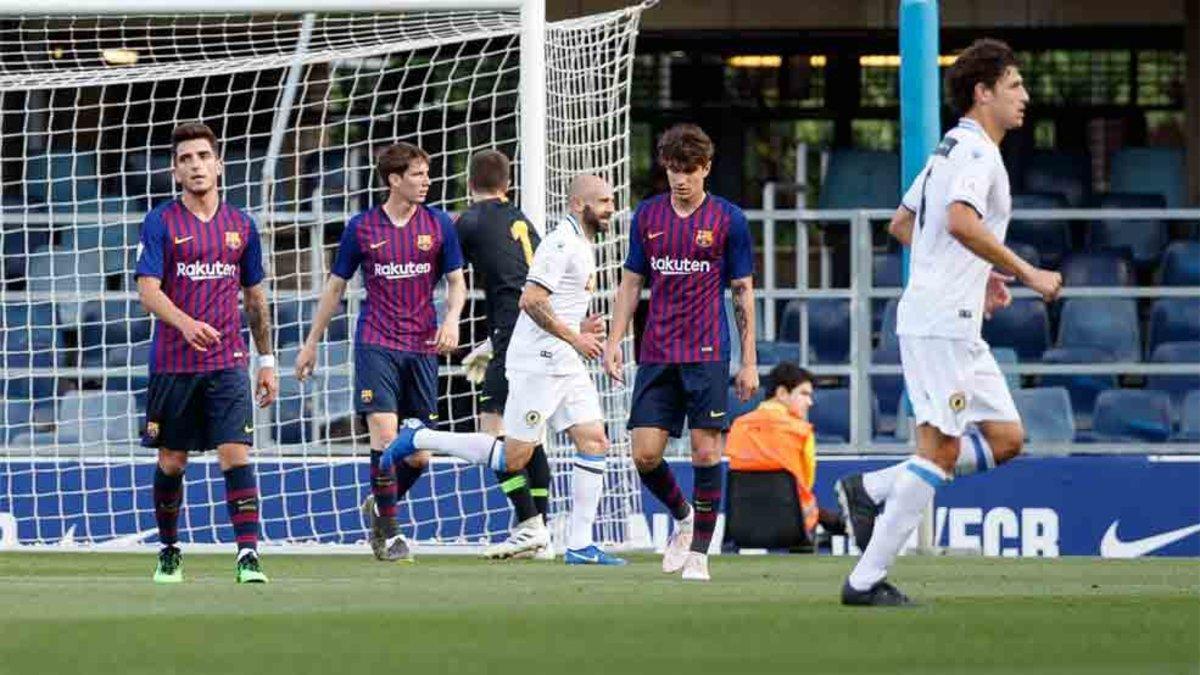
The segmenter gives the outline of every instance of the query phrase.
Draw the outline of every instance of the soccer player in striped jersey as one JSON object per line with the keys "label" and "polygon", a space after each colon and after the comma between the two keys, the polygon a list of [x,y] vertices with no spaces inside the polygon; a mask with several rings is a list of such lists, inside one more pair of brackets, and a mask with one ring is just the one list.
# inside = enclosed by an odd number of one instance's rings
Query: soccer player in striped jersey
{"label": "soccer player in striped jersey", "polygon": [[142,444],[159,450],[153,485],[153,501],[162,546],[153,580],[160,583],[182,582],[182,558],[177,543],[177,521],[183,498],[183,477],[190,453],[216,448],[226,487],[226,502],[237,545],[236,580],[240,583],[266,583],[256,551],[259,534],[259,495],[254,469],[248,458],[253,439],[253,405],[246,371],[249,353],[240,333],[239,289],[246,309],[253,338],[259,354],[255,386],[259,407],[267,406],[277,397],[278,385],[272,353],[267,300],[261,282],[265,277],[258,231],[250,215],[220,199],[218,179],[223,169],[214,132],[201,122],[177,126],[172,135],[174,177],[184,191],[181,197],[153,209],[142,222],[135,275],[142,305],[157,318],[150,354],[148,400]]}
{"label": "soccer player in striped jersey", "polygon": [[[377,172],[389,191],[386,202],[352,217],[345,229],[310,332],[295,362],[296,376],[303,381],[314,371],[317,345],[341,301],[348,282],[360,268],[367,294],[357,321],[354,356],[356,412],[365,416],[370,436],[371,493],[362,507],[370,526],[370,542],[375,557],[380,561],[412,560],[412,553],[396,522],[396,505],[425,470],[429,460],[428,452],[414,453],[390,471],[380,471],[379,462],[383,450],[396,436],[401,419],[415,418],[432,425],[437,418],[438,354],[447,354],[459,344],[459,321],[466,297],[462,254],[454,224],[447,213],[424,204],[430,183],[428,153],[409,143],[397,143],[386,148],[377,158]],[[447,280],[446,314],[439,327],[432,293],[443,275]]]}
{"label": "soccer player in striped jersey", "polygon": [[[714,146],[705,132],[693,124],[680,124],[665,131],[658,143],[658,159],[667,171],[671,192],[642,201],[630,224],[630,246],[613,312],[612,327],[605,350],[605,367],[610,376],[621,381],[623,367],[620,341],[631,322],[643,284],[649,283],[651,296],[647,322],[640,343],[637,373],[628,425],[631,430],[634,460],[643,484],[669,508],[676,522],[661,563],[664,573],[680,572],[686,580],[709,580],[707,554],[721,503],[720,436],[725,427],[730,348],[724,304],[725,288],[731,288],[743,362],[735,378],[735,393],[744,402],[758,389],[754,328],[755,314],[752,278],[752,243],[745,216],[737,206],[704,190]],[[695,481],[691,505],[684,498],[663,456],[668,438],[681,436],[685,417],[689,426]]]}
{"label": "soccer player in striped jersey", "polygon": [[[993,272],[993,267],[1011,273],[1049,302],[1056,298],[1062,285],[1061,275],[1027,264],[1003,243],[1011,214],[1010,184],[998,145],[1009,130],[1021,127],[1029,98],[1010,46],[995,40],[978,40],[962,53],[946,75],[953,106],[964,115],[956,127],[947,132],[904,196],[888,231],[912,251],[911,272],[898,308],[897,325],[905,385],[916,423],[917,452],[905,462],[861,476],[844,478],[835,486],[851,530],[865,550],[841,589],[842,604],[860,606],[910,605],[910,599],[886,579],[889,569],[939,488],[953,477],[986,471],[1019,455],[1024,441],[1024,428],[1004,378],[980,332],[984,316],[1010,303],[1005,277]],[[886,507],[875,524],[878,503],[886,501]]]}

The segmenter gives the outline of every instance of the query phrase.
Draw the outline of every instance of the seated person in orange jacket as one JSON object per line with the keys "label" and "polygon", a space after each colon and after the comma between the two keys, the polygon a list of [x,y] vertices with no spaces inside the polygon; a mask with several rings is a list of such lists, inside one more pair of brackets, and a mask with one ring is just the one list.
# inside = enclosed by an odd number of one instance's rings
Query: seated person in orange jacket
{"label": "seated person in orange jacket", "polygon": [[774,367],[767,377],[769,397],[754,410],[737,418],[729,432],[725,448],[731,471],[786,471],[794,475],[805,530],[811,539],[818,522],[829,534],[845,534],[844,520],[839,512],[820,509],[813,491],[816,470],[815,435],[812,425],[807,421],[808,411],[813,403],[813,379],[811,373],[795,364],[784,362]]}

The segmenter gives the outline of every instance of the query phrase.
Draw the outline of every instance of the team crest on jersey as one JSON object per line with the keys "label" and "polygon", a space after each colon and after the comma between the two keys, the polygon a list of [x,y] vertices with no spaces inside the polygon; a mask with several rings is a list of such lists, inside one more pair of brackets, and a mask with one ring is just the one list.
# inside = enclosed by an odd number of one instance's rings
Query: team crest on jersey
{"label": "team crest on jersey", "polygon": [[953,392],[948,401],[950,409],[955,413],[961,412],[965,409],[967,401],[964,392]]}
{"label": "team crest on jersey", "polygon": [[232,250],[238,250],[242,245],[242,240],[240,232],[234,231],[227,231],[224,238],[226,247]]}
{"label": "team crest on jersey", "polygon": [[360,391],[360,400],[365,404],[370,404],[373,400],[373,389],[364,389]]}
{"label": "team crest on jersey", "polygon": [[152,440],[157,438],[160,432],[160,427],[158,423],[152,421],[147,423],[145,431],[146,437]]}
{"label": "team crest on jersey", "polygon": [[432,235],[426,234],[417,235],[416,243],[419,250],[424,251],[428,251],[432,249],[433,245],[433,239]]}
{"label": "team crest on jersey", "polygon": [[711,247],[713,243],[714,239],[712,230],[707,230],[701,229],[696,232],[695,242],[698,247]]}
{"label": "team crest on jersey", "polygon": [[541,413],[535,410],[530,410],[525,415],[525,421],[528,427],[534,427],[538,425],[542,418]]}

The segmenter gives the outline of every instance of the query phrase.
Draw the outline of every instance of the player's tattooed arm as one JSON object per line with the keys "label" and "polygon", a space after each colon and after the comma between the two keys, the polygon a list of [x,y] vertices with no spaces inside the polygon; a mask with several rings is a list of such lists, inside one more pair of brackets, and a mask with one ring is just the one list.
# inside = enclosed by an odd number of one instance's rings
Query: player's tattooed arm
{"label": "player's tattooed arm", "polygon": [[568,343],[585,358],[595,358],[601,354],[603,336],[595,333],[579,333],[562,321],[555,313],[550,302],[550,292],[535,282],[527,282],[519,301],[519,306],[537,325],[548,333]]}
{"label": "player's tattooed arm", "polygon": [[243,293],[245,309],[248,316],[248,322],[256,349],[259,354],[269,355],[273,353],[271,342],[270,319],[269,308],[265,291],[261,283],[257,285],[245,288]]}
{"label": "player's tattooed arm", "polygon": [[755,308],[753,291],[752,276],[734,280],[730,284],[733,297],[734,313],[742,349],[742,358],[743,364],[756,365],[756,344],[754,335],[755,317]]}

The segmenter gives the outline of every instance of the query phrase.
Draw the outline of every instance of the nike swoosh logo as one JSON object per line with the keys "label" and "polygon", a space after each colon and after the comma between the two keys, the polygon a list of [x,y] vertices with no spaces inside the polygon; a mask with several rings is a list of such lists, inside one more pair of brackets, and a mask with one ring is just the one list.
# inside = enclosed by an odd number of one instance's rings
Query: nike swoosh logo
{"label": "nike swoosh logo", "polygon": [[725,416],[726,413],[724,411],[720,412],[710,411],[709,416],[710,414],[710,418],[719,418]]}
{"label": "nike swoosh logo", "polygon": [[194,238],[193,236],[189,236],[185,237],[178,237],[174,238],[174,245],[180,245],[186,243]]}
{"label": "nike swoosh logo", "polygon": [[375,243],[369,245],[370,250],[375,250],[383,246],[388,242],[386,240]]}
{"label": "nike swoosh logo", "polygon": [[253,433],[253,429],[254,430],[252,426],[245,426],[243,429],[244,433],[248,434]]}
{"label": "nike swoosh logo", "polygon": [[1106,531],[1100,544],[1100,555],[1104,558],[1133,558],[1142,556],[1173,543],[1200,531],[1200,524],[1191,525],[1155,535],[1135,540],[1123,541],[1118,538],[1117,529],[1119,521],[1114,521]]}
{"label": "nike swoosh logo", "polygon": [[647,240],[653,240],[665,234],[665,231],[661,231],[647,234]]}

